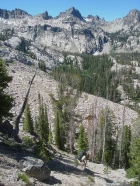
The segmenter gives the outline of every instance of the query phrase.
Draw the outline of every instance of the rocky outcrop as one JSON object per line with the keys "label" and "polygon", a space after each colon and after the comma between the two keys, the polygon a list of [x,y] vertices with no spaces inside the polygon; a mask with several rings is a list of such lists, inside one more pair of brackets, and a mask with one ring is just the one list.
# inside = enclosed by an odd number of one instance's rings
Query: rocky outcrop
{"label": "rocky outcrop", "polygon": [[50,170],[44,163],[43,160],[32,157],[25,157],[24,159],[25,161],[23,162],[23,166],[26,167],[21,170],[26,173],[28,176],[38,179],[40,181],[48,180],[50,176],[51,171]]}
{"label": "rocky outcrop", "polygon": [[82,21],[84,21],[84,20],[81,14],[78,10],[73,7],[71,7],[71,8],[65,11],[66,12],[62,12],[59,14],[60,15],[55,18],[64,18],[65,20],[66,22],[66,20],[69,21],[77,21],[78,19]]}
{"label": "rocky outcrop", "polygon": [[23,18],[28,15],[29,15],[27,12],[20,9],[15,8],[17,9],[10,11],[4,9],[0,9],[0,17],[5,19],[16,18]]}
{"label": "rocky outcrop", "polygon": [[134,9],[130,11],[127,16],[126,15],[123,19],[125,25],[131,25],[135,23],[140,22],[140,11],[136,10],[138,9]]}
{"label": "rocky outcrop", "polygon": [[46,20],[53,18],[51,17],[53,16],[49,16],[48,12],[46,10],[45,12],[41,14],[43,19]]}
{"label": "rocky outcrop", "polygon": [[[5,61],[10,62],[18,61],[25,64],[29,65],[33,65],[38,66],[38,61],[44,61],[45,64],[47,69],[50,69],[55,65],[63,62],[64,58],[63,54],[58,51],[53,50],[48,48],[41,47],[40,50],[36,47],[34,46],[30,46],[29,49],[29,53],[24,53],[20,51],[16,50],[15,50],[19,44],[21,40],[20,38],[16,37],[12,37],[12,38],[4,42],[0,41],[0,58],[4,59]],[[36,59],[29,56],[30,52],[36,55]]]}
{"label": "rocky outcrop", "polygon": [[[65,51],[82,53],[83,52],[93,54],[100,54],[112,52],[132,52],[140,50],[140,40],[139,36],[140,32],[140,14],[138,10],[132,10],[126,17],[112,21],[113,22],[107,22],[103,19],[98,16],[94,16],[90,15],[88,17],[84,18],[78,10],[73,7],[60,13],[57,17],[53,18],[49,16],[47,11],[41,14],[35,16],[31,16],[26,12],[19,9],[15,9],[14,11],[0,10],[0,18],[1,16],[0,25],[0,30],[1,32],[0,39],[4,39],[4,41],[8,43],[11,37],[22,37],[26,40],[32,41],[32,46],[41,49],[42,46],[60,52]],[[9,36],[9,33],[11,29],[12,35]]]}

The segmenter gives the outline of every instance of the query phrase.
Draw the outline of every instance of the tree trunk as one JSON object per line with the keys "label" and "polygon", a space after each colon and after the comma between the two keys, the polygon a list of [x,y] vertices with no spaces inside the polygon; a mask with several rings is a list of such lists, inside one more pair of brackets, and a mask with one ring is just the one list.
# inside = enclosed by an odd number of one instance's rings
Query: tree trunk
{"label": "tree trunk", "polygon": [[92,162],[94,160],[95,154],[95,150],[96,140],[96,136],[97,122],[97,115],[96,111],[97,109],[98,97],[96,97],[94,108],[93,112],[94,111],[93,115],[95,115],[94,119],[93,117],[93,137],[92,150]]}
{"label": "tree trunk", "polygon": [[103,164],[104,154],[105,149],[106,135],[106,130],[107,120],[107,116],[108,102],[108,86],[107,89],[107,94],[106,99],[107,99],[105,113],[105,122],[103,130],[103,143],[102,156],[101,161]]}
{"label": "tree trunk", "polygon": [[31,81],[30,82],[29,87],[26,94],[25,99],[24,101],[21,109],[18,116],[17,117],[15,121],[15,129],[17,135],[19,132],[19,123],[22,115],[25,109],[25,108],[28,98],[30,91],[31,86],[36,75],[37,70],[36,68],[35,74],[33,76]]}
{"label": "tree trunk", "polygon": [[120,140],[120,146],[119,159],[119,168],[121,168],[122,164],[122,146],[124,135],[124,128],[125,114],[125,105],[124,103],[123,112],[122,125],[121,137]]}

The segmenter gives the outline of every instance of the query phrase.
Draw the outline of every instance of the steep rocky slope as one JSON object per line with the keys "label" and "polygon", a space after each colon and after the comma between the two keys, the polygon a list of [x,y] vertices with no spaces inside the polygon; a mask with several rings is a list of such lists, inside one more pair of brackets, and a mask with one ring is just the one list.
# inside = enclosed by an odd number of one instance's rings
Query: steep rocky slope
{"label": "steep rocky slope", "polygon": [[[35,178],[29,177],[30,185],[37,186],[43,186],[52,185],[56,186],[60,185],[65,186],[88,186],[86,185],[95,186],[104,186],[102,185],[111,186],[109,185],[118,186],[130,186],[130,181],[132,180],[125,178],[126,172],[122,169],[115,170],[109,169],[108,168],[108,172],[109,173],[105,172],[106,166],[105,166],[101,164],[96,164],[88,161],[87,166],[85,170],[83,170],[83,167],[79,164],[77,167],[75,163],[75,156],[61,151],[57,151],[57,153],[52,157],[52,161],[48,161],[47,165],[51,171],[51,173],[49,179],[44,181],[39,181],[39,180]],[[2,144],[1,139],[0,140],[0,163],[1,161],[0,170],[0,185],[3,186],[26,186],[25,182],[20,179],[19,179],[18,175],[19,173],[23,173],[23,167],[22,165],[26,156],[34,157],[34,154],[32,150],[26,147],[21,146],[21,147],[14,145],[12,141],[11,142],[12,146],[11,147],[7,145]],[[23,135],[27,135],[26,133]]]}
{"label": "steep rocky slope", "polygon": [[[38,70],[32,86],[31,85],[31,90],[29,96],[29,102],[30,104],[33,117],[37,116],[38,114],[38,94],[40,94],[43,98],[44,103],[46,103],[48,110],[49,121],[53,129],[53,121],[54,117],[53,108],[50,96],[48,95],[51,93],[55,95],[57,94],[57,89],[58,83],[51,78],[48,74]],[[32,78],[33,75],[35,71],[35,67],[26,65],[23,64],[18,62],[13,62],[15,63],[9,63],[8,70],[10,75],[13,76],[13,81],[9,84],[9,88],[6,91],[10,94],[14,96],[15,100],[14,106],[12,110],[12,112],[16,115],[18,114],[21,107],[28,88],[29,82]],[[87,121],[86,117],[92,114],[92,109],[95,105],[96,103],[96,114],[98,119],[101,110],[105,108],[107,104],[114,113],[116,117],[116,121],[120,126],[122,122],[123,110],[123,105],[118,104],[110,101],[107,102],[104,98],[98,97],[84,93],[83,93],[79,99],[75,112],[80,115],[81,115],[83,123],[87,124],[88,120]],[[126,108],[125,115],[125,124],[130,125],[131,125],[132,119],[134,119],[137,117],[137,113],[129,108]]]}

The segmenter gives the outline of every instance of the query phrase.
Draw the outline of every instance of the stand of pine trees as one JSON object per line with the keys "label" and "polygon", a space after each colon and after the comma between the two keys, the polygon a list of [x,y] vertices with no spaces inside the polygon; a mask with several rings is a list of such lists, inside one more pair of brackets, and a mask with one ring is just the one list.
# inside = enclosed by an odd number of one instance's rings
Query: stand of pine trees
{"label": "stand of pine trees", "polygon": [[39,96],[41,95],[38,95],[39,103],[39,115],[36,122],[36,129],[37,133],[42,141],[46,144],[48,143],[49,137],[49,129],[50,131],[49,127],[48,116],[47,112],[47,108],[45,104],[43,103],[43,99]]}
{"label": "stand of pine trees", "polygon": [[13,104],[13,98],[9,95],[6,94],[4,90],[5,90],[6,87],[7,89],[8,83],[10,83],[12,81],[12,77],[8,75],[4,61],[0,59],[0,124],[2,123],[3,119],[8,117],[12,117],[12,113],[11,115],[10,110],[12,108]]}

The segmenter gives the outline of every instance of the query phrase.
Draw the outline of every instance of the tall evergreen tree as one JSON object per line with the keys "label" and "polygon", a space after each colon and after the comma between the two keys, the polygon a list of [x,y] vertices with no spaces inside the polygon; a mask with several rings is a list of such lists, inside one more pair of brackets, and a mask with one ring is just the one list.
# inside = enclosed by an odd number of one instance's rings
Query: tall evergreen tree
{"label": "tall evergreen tree", "polygon": [[104,159],[104,163],[105,163],[110,166],[112,166],[113,158],[114,153],[116,145],[115,127],[114,118],[114,113],[113,115],[112,111],[109,110],[108,113],[107,118],[107,122],[106,135],[105,133],[106,137],[105,150]]}
{"label": "tall evergreen tree", "polygon": [[34,130],[33,124],[33,120],[31,114],[30,108],[28,103],[26,104],[25,113],[25,117],[23,123],[23,130],[24,130],[30,133],[31,134],[33,134]]}
{"label": "tall evergreen tree", "polygon": [[11,112],[10,114],[10,109],[12,108],[13,104],[13,98],[9,95],[7,95],[4,91],[4,89],[8,87],[8,83],[12,81],[12,77],[8,75],[8,73],[6,69],[5,63],[0,59],[0,124],[4,118],[7,117],[12,116]]}
{"label": "tall evergreen tree", "polygon": [[130,167],[134,173],[136,178],[138,178],[140,182],[140,113],[138,117],[134,122],[133,125],[132,135],[131,139],[132,138],[131,142],[130,151],[129,157]]}
{"label": "tall evergreen tree", "polygon": [[58,99],[55,99],[53,95],[51,95],[52,100],[54,104],[54,112],[56,113],[55,118],[55,126],[58,126],[58,122],[59,124],[59,130],[60,134],[59,135],[60,137],[61,149],[64,149],[65,144],[67,144],[68,143],[70,147],[70,151],[72,152],[72,148],[74,141],[74,133],[76,128],[74,125],[74,121],[77,116],[75,115],[74,110],[75,106],[77,101],[78,95],[77,93],[73,93],[74,91],[65,83],[59,85],[58,94]]}
{"label": "tall evergreen tree", "polygon": [[46,72],[46,66],[44,61],[39,61],[38,65],[39,69],[45,72]]}
{"label": "tall evergreen tree", "polygon": [[140,137],[136,138],[132,141],[130,148],[130,164],[131,168],[133,171],[136,177],[140,180]]}
{"label": "tall evergreen tree", "polygon": [[49,130],[49,135],[48,140],[49,144],[52,144],[53,140],[53,135],[51,130]]}
{"label": "tall evergreen tree", "polygon": [[37,125],[38,134],[39,134],[42,141],[46,143],[48,143],[49,132],[49,128],[48,117],[46,105],[43,104],[43,100],[40,96],[39,94],[38,98],[39,96],[39,113]]}
{"label": "tall evergreen tree", "polygon": [[131,130],[130,126],[124,126],[124,132],[123,147],[123,151],[122,149],[123,153],[123,166],[126,170],[127,169],[130,167],[129,158],[130,151],[131,137]]}
{"label": "tall evergreen tree", "polygon": [[56,114],[55,125],[55,143],[58,148],[58,149],[62,149],[61,139],[60,132],[60,123],[59,114],[57,110]]}
{"label": "tall evergreen tree", "polygon": [[87,150],[87,144],[88,144],[87,140],[87,136],[85,132],[84,126],[82,124],[80,127],[78,141],[78,153],[80,153],[82,149],[83,150]]}

